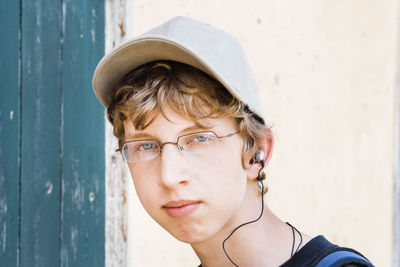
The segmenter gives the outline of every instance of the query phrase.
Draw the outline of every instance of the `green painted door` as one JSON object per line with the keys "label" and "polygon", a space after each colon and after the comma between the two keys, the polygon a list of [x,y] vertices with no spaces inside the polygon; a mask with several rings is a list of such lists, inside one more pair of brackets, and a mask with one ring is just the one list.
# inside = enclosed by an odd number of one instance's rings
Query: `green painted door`
{"label": "green painted door", "polygon": [[91,87],[91,76],[97,62],[104,53],[104,1],[59,0],[22,0],[18,1],[0,1],[0,213],[0,266],[104,266],[104,246],[105,196],[104,189],[105,165],[104,114],[102,106],[97,102]]}

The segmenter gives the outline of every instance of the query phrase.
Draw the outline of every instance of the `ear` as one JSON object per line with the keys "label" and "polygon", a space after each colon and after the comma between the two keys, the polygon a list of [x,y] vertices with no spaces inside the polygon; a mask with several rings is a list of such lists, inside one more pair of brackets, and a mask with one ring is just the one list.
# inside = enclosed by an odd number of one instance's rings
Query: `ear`
{"label": "ear", "polygon": [[[269,129],[265,131],[263,140],[262,141],[259,145],[259,149],[263,151],[264,153],[264,168],[267,166],[272,156],[272,153],[274,145],[274,139],[271,131]],[[258,173],[259,171],[262,167],[261,163],[255,163],[250,165],[247,170],[247,178],[250,180],[254,180],[258,177]]]}

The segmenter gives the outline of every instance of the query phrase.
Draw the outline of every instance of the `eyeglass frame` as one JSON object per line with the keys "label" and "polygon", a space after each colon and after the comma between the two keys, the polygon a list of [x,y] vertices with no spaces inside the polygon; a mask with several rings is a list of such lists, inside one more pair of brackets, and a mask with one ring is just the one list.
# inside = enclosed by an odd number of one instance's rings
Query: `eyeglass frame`
{"label": "eyeglass frame", "polygon": [[179,141],[182,137],[184,137],[197,134],[206,133],[211,133],[215,135],[218,139],[218,140],[221,139],[231,137],[241,132],[239,131],[234,132],[223,136],[219,136],[213,131],[198,131],[200,132],[195,132],[182,135],[177,137],[177,138],[176,142],[169,142],[171,141],[160,143],[157,139],[152,139],[132,140],[124,143],[121,149],[117,149],[116,151],[120,151],[126,161],[132,163],[136,163],[133,161],[129,161],[125,155],[124,150],[124,148],[127,144],[136,142],[149,141],[154,141],[158,143],[159,147],[157,155],[153,158],[147,160],[139,161],[135,162],[144,162],[157,158],[162,152],[162,148],[167,144],[171,144],[176,145],[177,149],[181,152],[183,152],[183,148],[178,145]]}

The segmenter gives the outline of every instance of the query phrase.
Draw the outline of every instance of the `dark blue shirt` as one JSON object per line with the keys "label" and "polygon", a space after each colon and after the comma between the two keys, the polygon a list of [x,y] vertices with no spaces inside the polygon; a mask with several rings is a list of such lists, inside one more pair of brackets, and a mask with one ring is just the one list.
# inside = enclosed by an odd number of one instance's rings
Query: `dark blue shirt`
{"label": "dark blue shirt", "polygon": [[[338,246],[329,242],[324,236],[320,235],[311,240],[301,248],[298,252],[293,255],[294,256],[279,267],[310,267],[315,266],[326,256],[333,252],[338,251],[348,251],[353,252],[365,258],[365,257],[358,252],[352,249]],[[332,266],[337,267],[357,267],[355,266],[370,267],[374,265],[364,263],[366,262],[355,258],[348,258],[337,263]]]}
{"label": "dark blue shirt", "polygon": [[[279,267],[312,267],[317,265],[323,258],[332,253],[338,251],[347,251],[352,252],[356,254],[365,258],[362,254],[352,249],[338,246],[329,242],[324,236],[320,235],[315,237],[306,244],[296,253],[290,259]],[[335,264],[330,266],[325,265],[324,267],[372,267],[375,266],[366,262],[366,261],[355,258],[346,258]],[[202,265],[198,265],[201,267]]]}

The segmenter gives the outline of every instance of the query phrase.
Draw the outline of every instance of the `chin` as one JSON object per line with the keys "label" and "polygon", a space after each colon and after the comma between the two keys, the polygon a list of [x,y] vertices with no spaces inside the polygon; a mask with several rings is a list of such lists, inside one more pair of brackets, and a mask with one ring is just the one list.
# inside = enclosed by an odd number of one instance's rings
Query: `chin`
{"label": "chin", "polygon": [[183,236],[177,235],[173,235],[176,239],[184,243],[191,244],[199,242],[203,241],[202,240],[195,237],[189,236]]}
{"label": "chin", "polygon": [[203,232],[199,229],[195,227],[189,227],[185,226],[187,227],[173,227],[163,228],[166,230],[174,237],[178,240],[185,243],[191,244],[201,242],[206,240],[209,238],[209,234],[205,232],[205,228]]}

